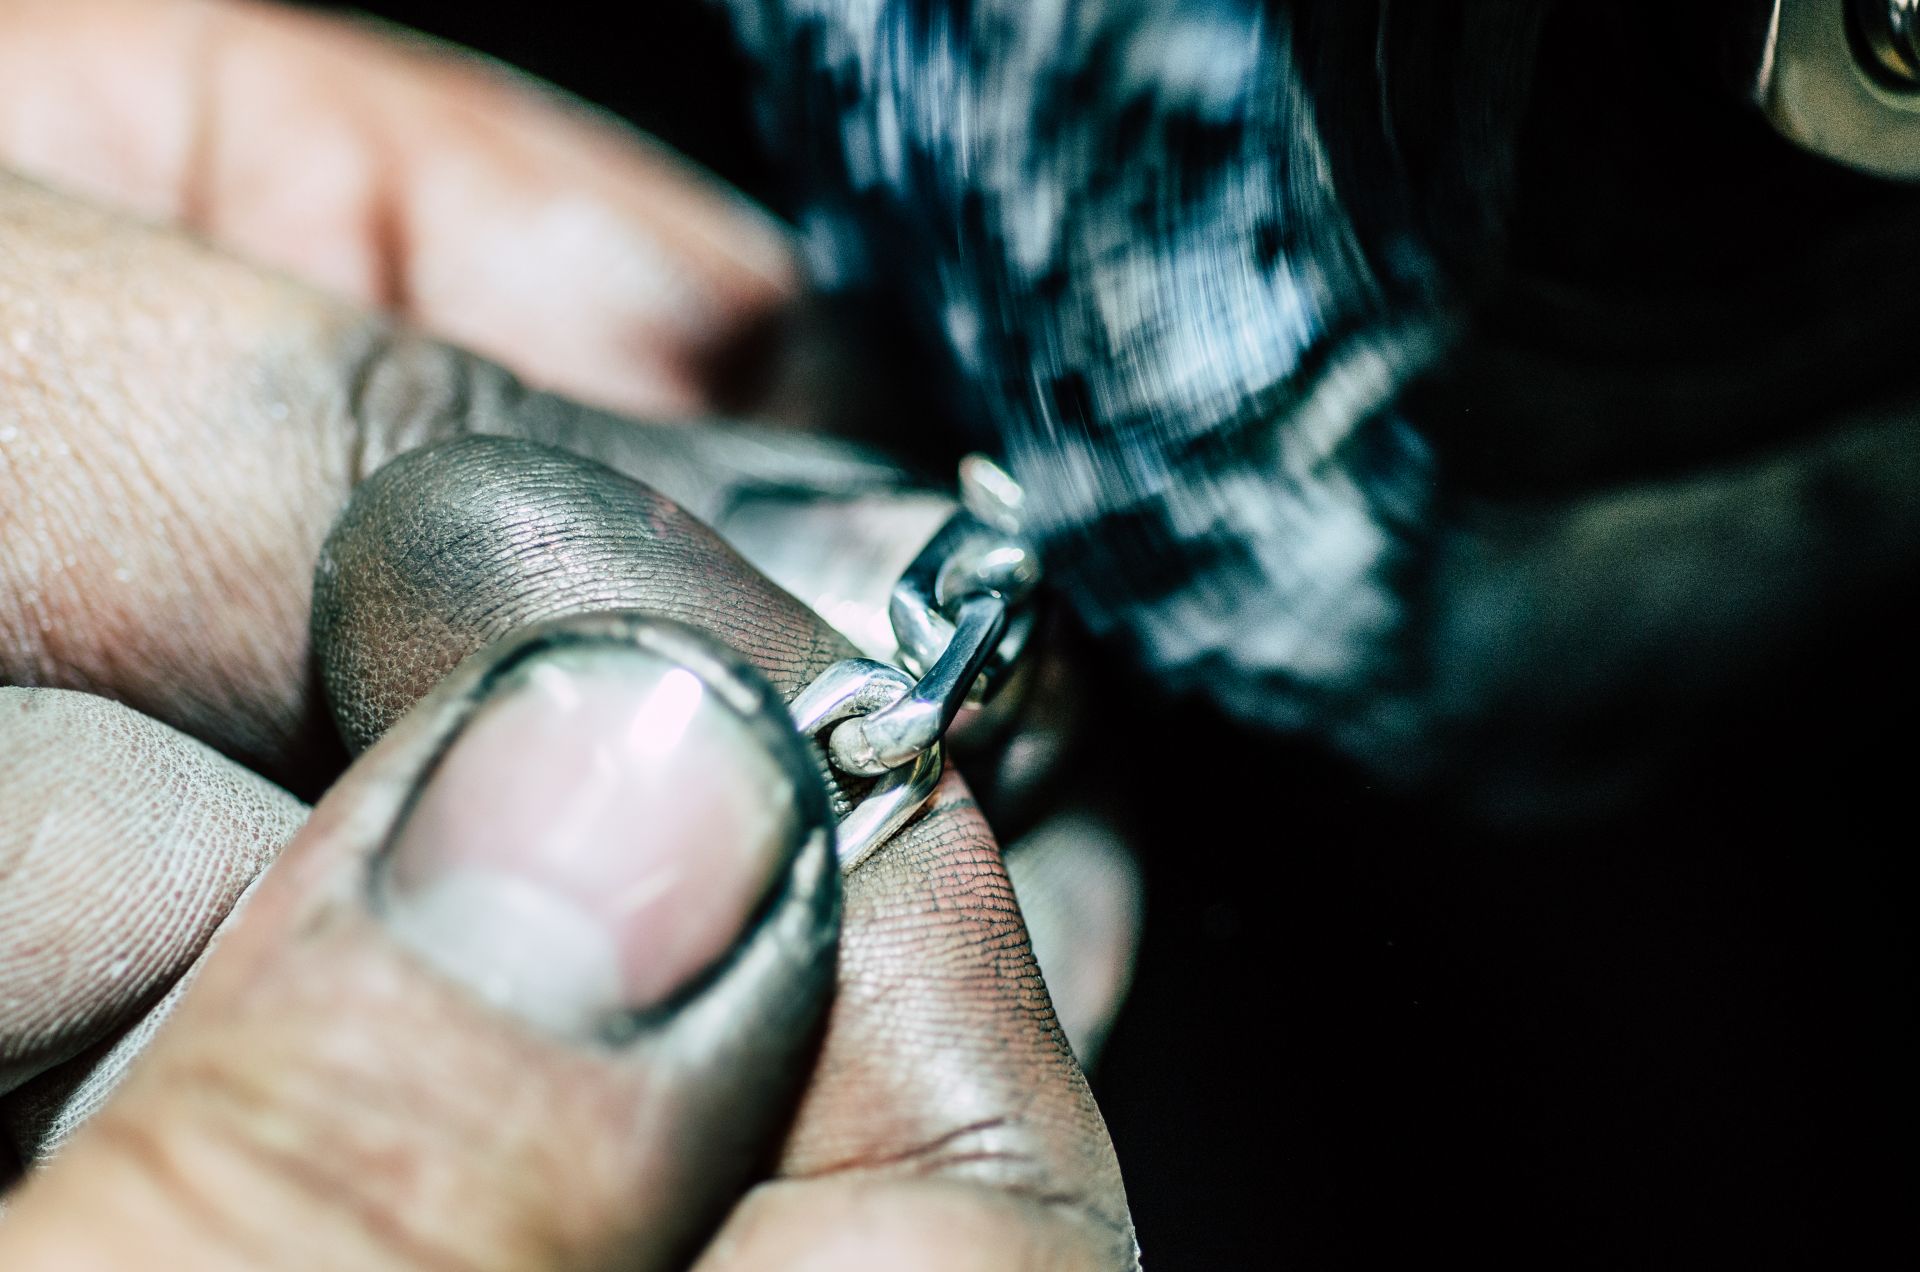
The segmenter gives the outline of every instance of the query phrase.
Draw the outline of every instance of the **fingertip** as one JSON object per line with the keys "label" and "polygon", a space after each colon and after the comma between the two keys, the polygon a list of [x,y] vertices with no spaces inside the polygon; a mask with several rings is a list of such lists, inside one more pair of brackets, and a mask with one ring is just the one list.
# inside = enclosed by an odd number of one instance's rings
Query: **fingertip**
{"label": "fingertip", "polygon": [[[118,1093],[26,1190],[18,1252],[33,1238],[64,1260],[27,1267],[111,1266],[143,1249],[165,1266],[553,1269],[589,1266],[678,1267],[767,1159],[800,1087],[832,983],[839,905],[824,785],[771,688],[712,641],[635,615],[603,615],[546,625],[482,654],[388,733],[336,787],[221,942],[173,1020]],[[702,820],[675,799],[697,776],[731,808]]]}

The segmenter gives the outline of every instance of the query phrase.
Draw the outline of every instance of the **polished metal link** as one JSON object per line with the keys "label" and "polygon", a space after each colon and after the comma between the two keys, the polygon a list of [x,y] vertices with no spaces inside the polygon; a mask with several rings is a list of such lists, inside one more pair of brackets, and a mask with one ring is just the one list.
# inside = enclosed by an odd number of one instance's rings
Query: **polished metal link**
{"label": "polished metal link", "polygon": [[[933,794],[943,772],[943,756],[937,743],[906,764],[882,775],[865,797],[838,825],[837,850],[843,872],[853,871],[909,821]],[[890,665],[867,659],[848,659],[830,666],[793,701],[790,708],[796,729],[811,738],[834,724],[892,704],[911,692],[914,682],[908,674]]]}
{"label": "polished metal link", "polygon": [[871,714],[850,719],[831,734],[830,753],[836,766],[852,774],[874,776],[904,764],[938,743],[965,703],[1007,625],[1008,606],[1004,598],[989,594],[967,599],[958,607],[952,640],[909,692],[896,702]]}
{"label": "polished metal link", "polygon": [[943,768],[941,740],[963,708],[988,701],[1024,652],[1034,624],[1030,601],[1040,579],[1037,555],[1018,533],[1020,488],[992,462],[975,455],[962,464],[962,507],[925,547],[894,586],[888,610],[902,662],[919,675],[873,659],[849,659],[829,667],[792,704],[795,726],[814,739],[831,728],[826,749],[833,767],[853,776],[877,778],[873,788],[839,826],[839,850],[843,871],[851,871],[912,818],[936,788]]}

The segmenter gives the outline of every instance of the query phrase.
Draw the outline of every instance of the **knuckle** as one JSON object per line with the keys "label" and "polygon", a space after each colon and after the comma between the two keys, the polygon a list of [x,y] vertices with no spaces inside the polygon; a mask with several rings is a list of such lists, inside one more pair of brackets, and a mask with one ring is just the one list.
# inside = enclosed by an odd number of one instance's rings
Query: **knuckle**
{"label": "knuckle", "polygon": [[764,667],[816,660],[816,624],[796,603],[758,578],[702,524],[659,493],[594,461],[528,441],[497,436],[464,436],[402,455],[362,483],[323,550],[315,597],[315,641],[335,708],[356,744],[369,741],[466,656],[524,626],[573,614],[621,609],[640,610],[702,626],[743,649]]}
{"label": "knuckle", "polygon": [[472,354],[398,326],[382,318],[369,318],[356,325],[344,339],[338,360],[353,447],[351,478],[356,486],[397,457],[441,441],[473,433],[507,431],[526,392],[507,371]]}

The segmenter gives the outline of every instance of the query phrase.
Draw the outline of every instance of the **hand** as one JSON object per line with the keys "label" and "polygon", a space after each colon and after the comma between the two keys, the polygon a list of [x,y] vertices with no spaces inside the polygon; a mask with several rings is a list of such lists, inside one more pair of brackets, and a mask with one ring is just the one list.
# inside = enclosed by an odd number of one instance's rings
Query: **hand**
{"label": "hand", "polygon": [[[463,54],[277,8],[222,3],[10,0],[0,8],[0,164],[194,233],[328,290],[335,303],[21,184],[5,188],[12,286],[0,301],[0,376],[29,384],[46,415],[0,431],[0,491],[11,497],[6,527],[73,526],[49,561],[20,546],[0,568],[0,682],[75,687],[106,694],[182,728],[303,795],[314,795],[340,764],[333,730],[306,683],[304,582],[323,531],[357,477],[419,441],[468,430],[538,437],[606,459],[708,515],[701,493],[754,475],[830,485],[874,477],[873,464],[793,436],[712,437],[697,429],[659,428],[638,440],[628,423],[521,389],[529,383],[655,418],[743,408],[802,422],[841,413],[848,377],[827,377],[789,242],[772,222],[653,144],[542,87]],[[1125,992],[1139,921],[1139,884],[1130,857],[1098,821],[1072,813],[1026,836],[1016,866],[1076,1041],[1091,1055]],[[500,359],[484,362],[416,337],[394,320]],[[202,528],[195,503],[224,507],[218,527]],[[142,641],[122,639],[137,614]]]}
{"label": "hand", "polygon": [[[0,435],[0,679],[106,695],[6,690],[0,749],[0,978],[26,988],[0,1029],[9,1120],[34,1142],[69,1131],[147,1034],[246,883],[303,818],[301,804],[258,772],[311,791],[331,776],[333,726],[308,674],[309,561],[360,476],[421,441],[485,431],[602,443],[645,468],[645,435],[590,410],[524,390],[503,370],[328,297],[18,180],[0,180],[0,327],[10,415]],[[567,1209],[581,1189],[620,1192],[647,1156],[646,1135],[600,1125],[560,1145],[580,1174],[547,1166],[563,1116],[540,1095],[591,1062],[475,1010],[440,1033],[376,995],[354,996],[354,966],[429,1003],[467,1003],[367,922],[351,890],[314,885],[350,877],[384,833],[379,797],[420,759],[398,742],[340,787],[295,850],[307,870],[276,874],[208,966],[202,990],[142,1071],[196,1080],[140,1079],[15,1205],[7,1267],[117,1259],[128,1248],[211,1261],[240,1230],[248,1265],[338,1261],[369,1238],[396,1261],[466,1246],[472,1214],[499,1202],[499,1222],[470,1253],[507,1263],[534,1241],[560,1266],[591,1251],[676,1249],[687,1232],[633,1233],[625,1215]],[[1124,1208],[1103,1132],[1051,1017],[991,841],[957,788],[849,892],[840,987],[812,1088],[780,1159],[801,1181],[755,1191],[713,1257],[743,1262],[852,1241],[887,1265],[964,1224],[967,1243],[905,1260],[921,1266],[1060,1243],[1096,1264],[1128,1258]],[[717,195],[658,189],[659,167],[616,163],[616,139],[466,65],[384,51],[353,32],[276,46],[284,14],[185,6],[14,6],[23,39],[0,42],[10,57],[81,9],[123,23],[189,19],[271,83],[353,83],[360,102],[410,81],[534,114],[541,144],[424,146],[456,172],[608,208],[616,242],[649,233],[654,198],[691,198],[724,220]],[[829,633],[663,502],[622,484],[652,528],[633,573],[667,590],[710,619],[758,614],[734,636],[789,683],[838,649]],[[681,266],[724,297],[754,278],[744,316],[791,299],[780,273],[700,260]],[[392,1120],[425,1073],[404,1062],[411,1055],[516,1079],[449,1083],[450,1105]],[[353,628],[402,667],[444,654],[345,606],[321,625]],[[641,344],[604,364],[638,384],[683,360]],[[426,88],[391,118],[472,118]],[[380,277],[435,257],[425,234],[390,246]],[[369,203],[389,216],[433,206],[427,183]],[[265,1190],[215,1196],[192,1191],[199,1166]],[[409,298],[414,318],[454,328],[476,313]],[[754,1105],[726,1135],[777,1131],[777,1111]],[[357,1040],[374,1071],[332,1067],[329,1047]],[[492,320],[509,326],[535,302],[505,286]],[[214,1099],[252,1094],[246,1116],[211,1124]],[[343,219],[342,258],[385,219]],[[729,1187],[714,1179],[680,1198],[699,1210]],[[146,67],[167,66],[158,29],[139,42]],[[175,209],[227,226],[220,198]],[[531,1186],[512,1198],[488,1191],[519,1170]],[[538,375],[538,340],[515,340],[526,370]],[[499,1107],[526,1067],[527,1104]],[[313,1164],[348,1164],[314,1189]],[[300,59],[332,49],[323,75]],[[523,167],[553,161],[543,187]],[[290,232],[303,252],[327,236]]]}
{"label": "hand", "polygon": [[[222,938],[180,1010],[118,1093],[25,1188],[0,1235],[7,1268],[675,1266],[725,1218],[702,1267],[1118,1267],[1130,1257],[1117,1181],[1096,1115],[1051,1022],[993,846],[958,786],[849,886],[838,992],[797,1121],[787,1126],[792,1091],[804,1083],[833,973],[834,870],[820,840],[801,850],[779,833],[796,802],[756,744],[707,708],[670,752],[642,761],[622,746],[660,686],[660,670],[633,652],[616,617],[551,626],[469,662],[348,771]],[[120,718],[98,700],[62,695],[6,703],[10,740],[116,781],[134,804],[220,825],[221,840],[257,838],[247,802],[221,797],[229,767],[200,752],[207,783],[140,767],[153,748],[115,748],[62,725]],[[600,905],[590,888],[667,887],[671,909]],[[463,887],[478,868],[573,902]],[[608,1049],[587,1023],[640,1012],[633,1036]],[[663,567],[725,551],[695,538],[666,545]],[[778,1154],[780,1178],[738,1197],[756,1163]],[[424,665],[439,649],[402,643],[396,667]],[[779,621],[777,597],[764,598],[777,635],[826,644]],[[461,444],[479,465],[502,443]]]}

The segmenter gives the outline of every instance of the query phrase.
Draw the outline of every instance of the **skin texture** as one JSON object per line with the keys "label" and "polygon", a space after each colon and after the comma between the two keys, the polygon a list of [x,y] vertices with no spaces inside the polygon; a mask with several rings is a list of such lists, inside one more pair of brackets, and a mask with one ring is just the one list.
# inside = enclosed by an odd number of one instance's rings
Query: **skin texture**
{"label": "skin texture", "polygon": [[[438,780],[433,761],[487,700],[496,667],[517,664],[560,640],[617,650],[628,620],[604,616],[508,641],[470,664],[335,787],[222,941],[181,1011],[117,1096],[25,1190],[0,1239],[9,1268],[174,1266],[556,1268],[682,1266],[756,1164],[747,1147],[779,1131],[800,1081],[832,982],[839,891],[827,840],[816,835],[788,856],[774,898],[716,970],[618,1044],[545,1034],[494,1011],[405,952],[379,924],[368,875],[422,780]],[[114,1219],[77,1231],[70,1218],[92,1210]]]}
{"label": "skin texture", "polygon": [[276,7],[209,0],[8,0],[0,6],[0,157],[18,172],[192,232],[370,308],[382,309],[512,364],[541,385],[638,414],[680,414],[700,409],[742,379],[734,346],[753,341],[793,303],[800,275],[774,224],[658,146],[502,67],[403,33],[380,32]]}
{"label": "skin texture", "polygon": [[[848,883],[838,988],[813,1080],[779,1154],[779,1182],[757,1189],[712,1252],[717,1267],[787,1266],[796,1254],[837,1266],[1120,1266],[1131,1260],[1131,1240],[1111,1148],[1051,1009],[992,838],[955,777],[930,812]],[[493,633],[545,613],[643,603],[737,638],[763,632],[757,660],[790,689],[846,650],[797,604],[755,578],[724,546],[657,496],[590,462],[516,441],[475,438],[408,455],[363,486],[329,544],[314,625],[331,669],[363,651],[362,721],[407,706],[407,683],[429,683]],[[378,1029],[387,1010],[403,1010],[408,1031],[434,1027],[439,1006],[393,1005],[380,954],[366,954],[364,918],[302,919],[266,897],[213,959],[230,970],[197,992],[130,1086],[22,1203],[21,1259],[93,1257],[36,1216],[98,1203],[98,1180],[132,1191],[119,1240],[198,1241],[254,1261],[281,1258],[275,1235],[252,1216],[287,1211],[284,1229],[306,1234],[312,1218],[260,1192],[219,1143],[199,1147],[198,1113],[169,1109],[155,1130],[140,1102],[221,1101],[236,1083],[255,1101],[320,1100],[311,1090],[284,1091],[283,1067],[304,1082],[300,1039],[345,1035],[370,996]],[[484,1140],[498,1172],[476,1182],[460,1175],[429,1190],[460,1199],[443,1219],[379,1168],[330,1170],[321,1194],[375,1234],[354,1256],[412,1266],[460,1228],[459,1256],[478,1266],[527,1266],[528,1226],[565,1221],[567,1235],[537,1239],[565,1267],[607,1237],[605,1216],[549,1215],[547,1194],[515,1198],[500,1229],[474,1236],[457,1222],[470,1203],[462,1188],[498,1188],[499,1178],[557,1179],[554,1167],[508,1169],[529,1147]],[[372,1095],[356,1086],[347,1134],[296,1123],[266,1162],[291,1171],[309,1157],[352,1163],[382,1133],[352,1124],[389,1107],[414,1112],[406,1075],[383,1072]],[[500,1057],[454,1054],[433,1061],[438,1101],[429,1128],[473,1126],[468,1101],[494,1109]],[[179,1139],[203,1209],[185,1234],[147,1225],[179,1220],[150,1195],[153,1143]],[[587,1145],[596,1136],[570,1096],[558,1113],[535,1107],[510,1120],[517,1133]],[[558,560],[591,559],[595,590],[566,592],[569,574],[524,560],[527,551]],[[359,847],[307,848],[307,854],[365,851],[367,830],[340,832],[324,807],[307,840],[357,839]],[[445,572],[467,570],[464,614],[427,608],[446,599]],[[311,869],[291,861],[272,876],[280,893],[315,887]],[[614,1197],[625,1168],[595,1160],[585,1170]],[[211,1030],[190,1005],[211,1000],[238,1022]],[[366,777],[352,777],[328,799],[351,806]],[[474,682],[476,663],[466,662],[442,697]],[[453,1147],[432,1144],[420,1150],[430,1164]],[[253,1090],[263,1071],[274,1076],[267,1095]],[[167,1079],[175,1062],[198,1076]],[[72,1201],[60,1182],[83,1178]],[[241,1145],[250,1172],[263,1158]],[[606,1096],[587,1105],[604,1119]],[[372,1081],[351,1066],[345,1081]]]}
{"label": "skin texture", "polygon": [[[603,1201],[632,1179],[640,1149],[595,1137],[613,1098],[578,1056],[541,1053],[443,985],[400,978],[356,898],[354,879],[420,737],[371,754],[332,795],[237,925],[216,922],[248,870],[286,840],[304,813],[297,798],[327,788],[343,760],[309,645],[313,562],[330,525],[368,473],[422,443],[486,433],[560,440],[644,471],[649,448],[618,419],[524,387],[527,378],[622,402],[719,407],[697,375],[660,383],[792,299],[785,254],[755,215],[681,177],[655,153],[485,67],[429,50],[376,50],[362,34],[242,6],[2,5],[5,157],[46,177],[184,224],[349,293],[344,299],[19,177],[0,177],[0,539],[0,682],[7,683],[0,894],[22,914],[69,914],[59,967],[42,959],[56,943],[0,948],[0,968],[37,986],[39,1016],[0,1024],[14,1090],[1,1110],[30,1154],[69,1134],[151,1037],[194,968],[206,969],[130,1085],[8,1211],[6,1266],[124,1266],[166,1249],[193,1266],[331,1265],[572,1267],[681,1250],[685,1230],[640,1231]],[[781,1180],[753,1190],[708,1256],[723,1267],[789,1266],[803,1256],[846,1266],[850,1241],[870,1266],[1127,1266],[1134,1252],[1112,1149],[1047,1000],[997,848],[962,787],[952,781],[923,821],[849,887],[839,989],[819,1052],[795,1123],[758,1150]],[[841,651],[836,639],[660,497],[594,465],[547,456],[577,488],[625,514],[555,531],[569,550],[613,528],[604,584],[542,598],[533,561],[495,550],[466,575],[477,613],[516,621],[602,603],[646,580],[655,603],[738,641],[788,690]],[[383,301],[443,333],[537,312],[529,291],[607,269],[604,253],[528,252],[526,274],[488,280],[489,308],[427,286],[442,252],[496,260],[488,235],[463,240],[447,210],[473,217],[475,192],[511,185],[561,203],[596,202],[616,226],[609,253],[651,238],[705,296],[716,329],[661,326],[687,309],[672,288],[575,289],[578,322],[622,332],[587,375],[508,322],[480,343],[515,351],[514,374],[353,303]],[[207,76],[225,57],[308,97],[288,110],[315,127],[354,115],[342,155],[387,144],[355,103],[413,93],[377,120],[439,118],[440,178],[368,187],[365,201],[317,224],[247,213],[247,196],[290,176],[299,148],[248,151],[236,106]],[[350,629],[399,668],[441,667],[452,646],[484,637],[450,608],[435,629],[417,606],[371,621],[337,608],[317,630]],[[110,925],[132,871],[189,859],[210,867],[141,912],[150,929]],[[36,74],[125,90],[60,114],[27,109],[63,87]],[[331,236],[374,252],[379,268],[329,275],[312,257]],[[485,530],[485,508],[453,499],[418,531]],[[505,200],[494,232],[531,248],[538,211]],[[427,689],[373,668],[380,701],[394,708]],[[517,149],[475,120],[499,113],[539,135]],[[674,231],[687,200],[729,252]],[[722,1141],[774,1134],[747,1106]],[[132,863],[112,871],[37,868],[42,860]],[[422,282],[385,292],[354,280],[417,274]],[[708,461],[661,449],[679,481]],[[40,806],[16,799],[16,781],[48,787]],[[493,471],[493,515],[515,514]],[[127,941],[145,951],[134,969],[115,962]],[[375,232],[398,219],[421,227],[412,237]],[[126,45],[83,38],[106,24]],[[497,1202],[496,1228],[469,1224]]]}
{"label": "skin texture", "polygon": [[[992,837],[956,775],[950,775],[929,813],[871,863],[848,878],[840,994],[830,1021],[820,1072],[782,1157],[782,1174],[838,1184],[844,1175],[967,1180],[1092,1223],[1124,1247],[1126,1228],[1103,1130],[1051,1009]],[[729,549],[658,496],[607,468],[523,442],[475,438],[413,452],[363,484],[322,553],[315,607],[316,642],[337,711],[354,741],[375,737],[427,687],[500,634],[555,615],[615,608],[644,610],[694,624],[739,647],[788,696],[851,648],[791,599],[757,580]]]}
{"label": "skin texture", "polygon": [[[328,289],[317,293],[210,252],[177,232],[149,232],[10,178],[0,188],[7,247],[0,261],[0,375],[12,406],[0,474],[12,551],[0,577],[0,680],[105,690],[310,793],[299,769],[338,762],[304,681],[305,585],[317,545],[355,478],[408,444],[415,416],[436,406],[382,397],[399,318],[510,359],[528,380],[638,410],[679,414],[720,404],[710,365],[743,379],[724,349],[753,342],[795,302],[798,272],[772,225],[640,138],[476,59],[273,8],[213,3],[10,3],[0,6],[0,162],[36,178],[168,223]],[[178,641],[123,639],[148,624]],[[231,512],[214,528],[200,510],[211,503]]]}
{"label": "skin texture", "polygon": [[[307,809],[283,791],[173,730],[100,698],[77,693],[6,688],[0,692],[0,845],[0,995],[9,1005],[0,1020],[0,1093],[86,1052],[112,1035],[130,1004],[149,1003],[164,995],[253,879],[303,823]],[[155,897],[179,898],[156,918],[150,914]],[[12,1111],[32,1102],[8,1099]]]}

